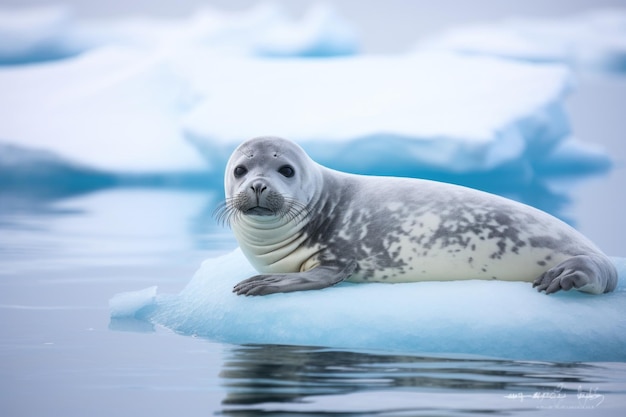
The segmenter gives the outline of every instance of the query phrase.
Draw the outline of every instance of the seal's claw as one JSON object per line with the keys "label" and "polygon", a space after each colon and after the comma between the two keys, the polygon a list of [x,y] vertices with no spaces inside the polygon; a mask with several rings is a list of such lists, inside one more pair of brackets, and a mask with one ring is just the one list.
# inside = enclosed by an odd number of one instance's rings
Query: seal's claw
{"label": "seal's claw", "polygon": [[336,265],[320,266],[304,272],[279,274],[257,275],[240,282],[234,287],[233,291],[238,295],[264,295],[282,292],[284,293],[289,292],[306,290],[321,289],[337,284],[347,278],[353,273],[357,266],[356,261],[352,260],[345,265]]}
{"label": "seal's claw", "polygon": [[604,266],[602,260],[586,255],[579,255],[567,259],[554,267],[545,272],[533,282],[533,286],[547,294],[551,294],[562,290],[566,291],[575,289],[590,293],[599,294],[613,290],[616,284],[617,278],[611,274],[611,269],[603,273],[600,269]]}
{"label": "seal's claw", "polygon": [[538,289],[539,293],[543,291],[547,294],[552,294],[562,290],[567,291],[574,287],[573,282],[567,278],[576,271],[569,269],[565,269],[562,263],[550,269],[544,273],[533,282],[533,287]]}
{"label": "seal's claw", "polygon": [[239,295],[253,296],[256,295],[264,295],[277,292],[276,285],[280,280],[280,275],[256,275],[239,283],[233,288],[233,292]]}

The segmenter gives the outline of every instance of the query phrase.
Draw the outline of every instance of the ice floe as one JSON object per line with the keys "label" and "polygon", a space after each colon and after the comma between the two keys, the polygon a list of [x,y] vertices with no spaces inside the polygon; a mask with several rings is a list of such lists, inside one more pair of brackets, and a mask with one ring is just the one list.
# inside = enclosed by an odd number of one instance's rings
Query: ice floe
{"label": "ice floe", "polygon": [[563,18],[515,18],[496,23],[489,23],[453,28],[446,32],[421,40],[416,49],[440,49],[472,54],[487,55],[536,62],[560,62],[581,69],[592,69],[610,72],[626,72],[626,9],[614,9],[591,12]]}
{"label": "ice floe", "polygon": [[0,65],[15,64],[20,64],[64,58],[74,55],[80,51],[68,44],[69,28],[73,22],[73,14],[69,8],[61,6],[49,6],[36,8],[10,9],[0,8]]}
{"label": "ice floe", "polygon": [[[572,139],[563,101],[572,83],[567,69],[557,66],[537,66],[488,58],[433,53],[399,56],[364,56],[327,60],[273,60],[225,57],[219,55],[193,56],[192,51],[164,54],[126,48],[104,48],[52,65],[0,70],[0,85],[5,93],[0,99],[3,115],[0,138],[26,146],[45,148],[95,167],[117,171],[167,171],[189,169],[220,169],[231,150],[241,141],[262,134],[281,135],[298,141],[321,163],[351,171],[392,174],[431,169],[461,173],[489,171],[507,164],[538,166],[562,143]],[[571,141],[567,147],[579,149],[579,159],[586,153],[584,146]],[[588,153],[594,161],[609,162],[599,152]]]}
{"label": "ice floe", "polygon": [[[199,58],[182,70],[196,91],[203,92],[203,99],[185,116],[182,126],[191,141],[213,151],[222,147],[229,150],[245,139],[263,134],[284,136],[300,143],[319,162],[334,167],[364,173],[405,173],[426,168],[462,173],[489,171],[507,164],[530,165],[549,156],[557,144],[570,139],[571,133],[563,102],[572,83],[568,70],[560,66],[538,66],[480,57],[465,57],[452,54],[424,53],[399,56],[364,56],[311,62],[299,60],[278,61],[225,59],[218,63]],[[211,154],[222,160],[223,151]]]}
{"label": "ice floe", "polygon": [[[29,62],[29,65],[0,65],[0,143],[12,148],[12,165],[0,161],[0,173],[13,169],[22,151],[25,166],[31,163],[32,152],[52,157],[38,162],[52,169],[63,165],[77,174],[62,177],[89,186],[79,172],[99,171],[115,179],[111,184],[144,183],[221,186],[222,169],[231,151],[242,141],[257,135],[280,135],[299,142],[318,162],[336,169],[359,173],[417,176],[457,183],[512,196],[555,213],[559,202],[541,206],[542,195],[553,195],[545,178],[564,175],[587,175],[608,170],[611,164],[605,151],[574,137],[564,103],[574,84],[570,69],[557,63],[544,65],[443,51],[425,51],[400,55],[352,55],[325,59],[319,58],[356,52],[358,41],[355,28],[328,7],[314,7],[296,22],[274,6],[261,5],[246,11],[225,13],[205,8],[186,19],[125,18],[93,21],[78,19],[66,8],[29,9],[0,13],[0,33],[8,42],[0,42],[0,54],[6,62]],[[20,186],[46,177],[19,182],[26,168],[10,173]],[[57,60],[42,62],[41,50],[57,54]],[[44,185],[57,188],[56,181]],[[521,199],[522,194],[538,199]]]}
{"label": "ice floe", "polygon": [[124,45],[147,49],[173,48],[194,46],[201,49],[230,54],[268,56],[289,56],[312,57],[354,54],[359,50],[359,40],[355,27],[336,13],[335,9],[327,5],[319,4],[311,6],[299,20],[293,19],[274,3],[259,3],[249,9],[236,12],[226,12],[206,7],[185,18],[153,18],[141,16],[110,19],[79,18],[69,7],[62,6],[16,9],[0,9],[0,65],[33,63],[64,58],[105,46]]}
{"label": "ice floe", "polygon": [[53,152],[59,156],[98,169],[121,172],[137,172],[170,171],[199,168],[205,165],[199,154],[184,141],[179,129],[178,120],[188,100],[182,80],[170,71],[162,55],[132,48],[110,47],[91,51],[76,58],[56,62],[52,64],[23,67],[9,67],[0,69],[0,120],[0,141]]}
{"label": "ice floe", "polygon": [[144,331],[147,324],[164,326],[182,334],[198,336],[229,343],[261,343],[303,345],[410,352],[473,354],[512,359],[563,361],[626,361],[626,287],[624,283],[626,260],[614,258],[621,278],[618,289],[613,293],[595,296],[574,292],[560,293],[548,296],[533,289],[530,283],[493,281],[426,282],[403,284],[342,284],[328,289],[257,297],[245,297],[232,294],[232,287],[239,281],[256,274],[239,249],[232,253],[205,261],[185,288],[178,294],[159,294],[154,287],[139,291],[117,295],[110,302],[112,328],[133,329],[133,322]]}

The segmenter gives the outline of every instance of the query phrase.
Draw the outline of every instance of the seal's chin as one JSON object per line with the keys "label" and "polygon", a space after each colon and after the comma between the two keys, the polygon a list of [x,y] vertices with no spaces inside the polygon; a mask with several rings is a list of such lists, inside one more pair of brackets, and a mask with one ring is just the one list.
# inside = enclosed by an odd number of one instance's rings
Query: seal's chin
{"label": "seal's chin", "polygon": [[275,215],[275,212],[267,208],[256,206],[244,211],[245,216],[246,215],[259,216],[271,216]]}

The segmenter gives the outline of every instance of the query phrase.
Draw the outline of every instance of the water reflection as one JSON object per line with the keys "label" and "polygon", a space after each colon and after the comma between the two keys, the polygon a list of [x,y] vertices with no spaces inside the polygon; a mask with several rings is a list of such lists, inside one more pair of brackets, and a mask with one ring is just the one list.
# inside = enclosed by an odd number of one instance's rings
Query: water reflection
{"label": "water reflection", "polygon": [[[220,376],[227,393],[223,401],[224,415],[248,415],[243,411],[260,413],[278,410],[307,413],[320,407],[319,400],[339,395],[347,401],[351,396],[369,398],[366,410],[380,409],[385,393],[404,393],[410,399],[409,406],[416,411],[427,406],[427,400],[415,394],[426,394],[430,400],[442,394],[459,397],[450,403],[450,408],[459,409],[459,398],[464,402],[477,398],[473,395],[487,396],[489,404],[480,404],[485,412],[491,408],[501,410],[504,404],[510,409],[536,408],[529,396],[539,393],[545,397],[543,404],[558,400],[560,405],[574,407],[580,404],[580,389],[607,395],[603,382],[593,375],[606,375],[606,369],[600,364],[521,362],[479,358],[417,356],[350,351],[310,347],[263,345],[234,346],[227,356]],[[478,405],[465,404],[469,411]],[[599,406],[601,401],[597,396],[594,405]],[[444,402],[440,407],[447,408]]]}

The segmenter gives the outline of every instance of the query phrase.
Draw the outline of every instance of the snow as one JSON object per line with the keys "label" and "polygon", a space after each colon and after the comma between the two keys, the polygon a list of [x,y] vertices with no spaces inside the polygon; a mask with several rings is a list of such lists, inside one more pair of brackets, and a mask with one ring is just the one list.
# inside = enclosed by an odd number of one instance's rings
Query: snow
{"label": "snow", "polygon": [[463,53],[485,55],[535,62],[559,62],[581,69],[592,69],[607,72],[626,72],[626,9],[614,9],[590,12],[568,17],[545,19],[531,18],[520,18],[510,19],[497,23],[490,23],[454,28],[444,33],[419,41],[416,50],[430,49],[454,51]]}
{"label": "snow", "polygon": [[626,323],[623,319],[626,309],[626,259],[614,258],[621,280],[615,293],[593,296],[573,291],[548,296],[533,289],[530,283],[493,281],[426,282],[402,284],[358,284],[344,283],[328,289],[257,297],[245,297],[232,294],[232,287],[241,280],[256,274],[238,248],[232,253],[206,260],[180,294],[157,294],[153,288],[116,296],[110,302],[111,316],[120,328],[126,320],[163,326],[182,334],[198,336],[229,343],[261,343],[307,345],[343,348],[412,352],[473,354],[522,360],[577,361],[624,361],[626,357]]}

